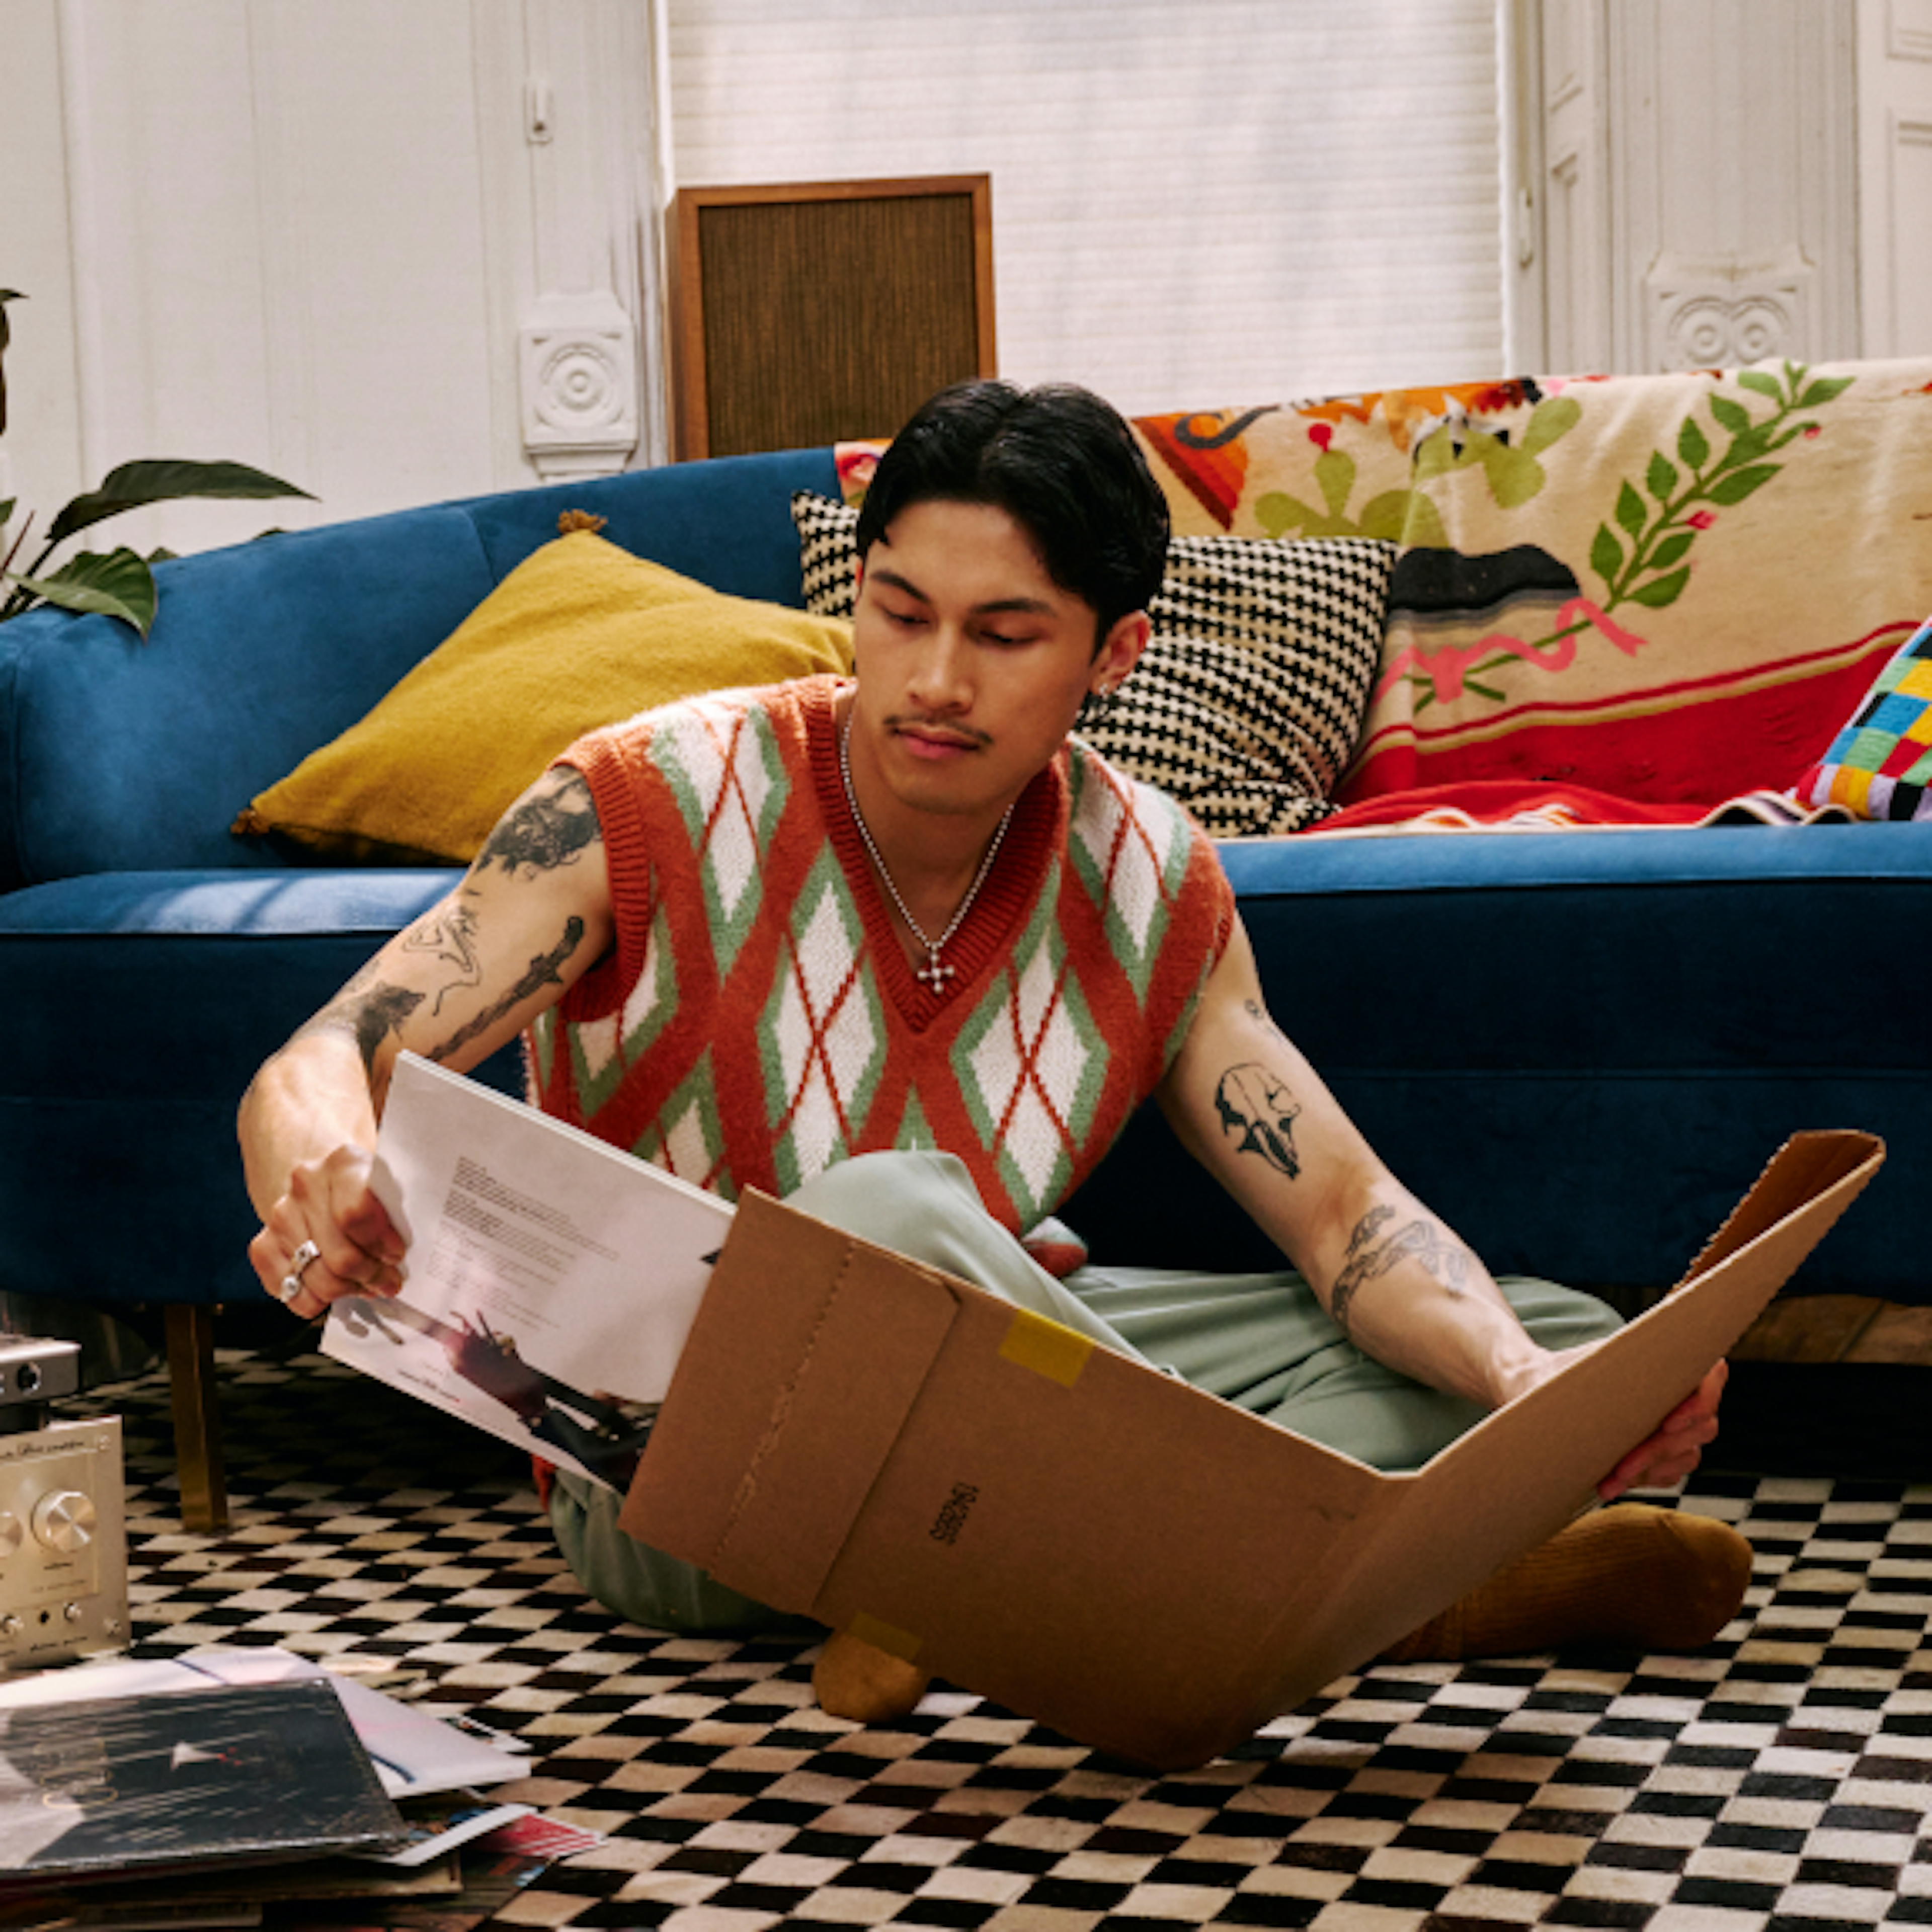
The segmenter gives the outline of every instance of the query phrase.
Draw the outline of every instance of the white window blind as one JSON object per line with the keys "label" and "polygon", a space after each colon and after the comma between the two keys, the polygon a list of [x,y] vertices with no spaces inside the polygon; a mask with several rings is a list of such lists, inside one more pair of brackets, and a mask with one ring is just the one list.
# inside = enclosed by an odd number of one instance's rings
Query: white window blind
{"label": "white window blind", "polygon": [[1132,414],[1218,407],[1407,382],[1472,380],[1504,374],[1496,0],[1045,0],[1001,7],[948,0],[665,0],[671,169],[677,186],[720,186],[986,172],[991,175],[1000,372],[1018,381],[1081,380]]}

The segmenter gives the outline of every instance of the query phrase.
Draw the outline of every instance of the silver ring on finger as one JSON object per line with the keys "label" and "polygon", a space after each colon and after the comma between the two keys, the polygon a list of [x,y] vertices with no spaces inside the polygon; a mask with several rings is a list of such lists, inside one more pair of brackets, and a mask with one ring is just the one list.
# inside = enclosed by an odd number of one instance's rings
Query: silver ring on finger
{"label": "silver ring on finger", "polygon": [[302,1288],[301,1277],[306,1268],[320,1257],[320,1246],[312,1240],[304,1240],[295,1250],[290,1257],[290,1271],[283,1277],[276,1292],[278,1299],[286,1304],[292,1301]]}

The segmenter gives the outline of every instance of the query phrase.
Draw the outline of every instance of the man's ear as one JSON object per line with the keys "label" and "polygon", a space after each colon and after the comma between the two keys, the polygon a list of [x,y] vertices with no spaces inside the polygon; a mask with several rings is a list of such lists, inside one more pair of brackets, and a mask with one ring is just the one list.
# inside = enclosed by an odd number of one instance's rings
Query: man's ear
{"label": "man's ear", "polygon": [[1090,669],[1089,688],[1097,695],[1112,695],[1134,668],[1150,638],[1152,622],[1144,610],[1132,613],[1116,622],[1096,651]]}

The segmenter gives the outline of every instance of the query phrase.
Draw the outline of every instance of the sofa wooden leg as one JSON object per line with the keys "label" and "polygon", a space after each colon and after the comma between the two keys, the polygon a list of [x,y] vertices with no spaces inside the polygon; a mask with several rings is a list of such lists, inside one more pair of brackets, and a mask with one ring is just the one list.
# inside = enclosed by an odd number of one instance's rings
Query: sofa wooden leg
{"label": "sofa wooden leg", "polygon": [[183,1526],[193,1532],[220,1532],[229,1527],[229,1512],[214,1370],[214,1311],[207,1306],[171,1305],[165,1310],[166,1344]]}

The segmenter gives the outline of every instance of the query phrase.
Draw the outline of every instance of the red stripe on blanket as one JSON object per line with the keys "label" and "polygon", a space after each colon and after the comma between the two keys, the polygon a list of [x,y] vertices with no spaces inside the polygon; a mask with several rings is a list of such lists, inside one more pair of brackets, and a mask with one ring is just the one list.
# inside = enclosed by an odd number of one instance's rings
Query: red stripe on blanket
{"label": "red stripe on blanket", "polygon": [[1462,782],[1420,787],[1365,800],[1310,826],[1304,836],[1382,827],[1431,819],[1444,830],[1460,821],[1498,826],[1534,815],[1550,825],[1666,825],[1695,824],[1708,808],[1690,804],[1646,804],[1579,786],[1512,779]]}
{"label": "red stripe on blanket", "polygon": [[1708,808],[1744,792],[1790,788],[1828,746],[1911,625],[1886,626],[1864,639],[1805,657],[1566,707],[1544,704],[1458,726],[1449,742],[1436,742],[1409,724],[1390,724],[1364,742],[1334,797],[1345,808],[1396,794],[1497,780],[1533,786],[1570,788],[1636,803]]}

